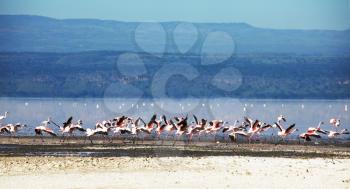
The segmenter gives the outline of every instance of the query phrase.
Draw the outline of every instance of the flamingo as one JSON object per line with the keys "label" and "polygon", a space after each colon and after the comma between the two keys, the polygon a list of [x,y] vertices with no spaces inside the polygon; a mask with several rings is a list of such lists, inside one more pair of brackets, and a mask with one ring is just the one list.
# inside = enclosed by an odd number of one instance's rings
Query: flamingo
{"label": "flamingo", "polygon": [[265,123],[264,122],[260,128],[259,133],[260,133],[264,132],[273,127],[272,125]]}
{"label": "flamingo", "polygon": [[341,135],[346,134],[350,134],[350,133],[347,129],[343,129],[343,130],[339,132],[333,131],[326,131],[328,137],[331,138],[335,138]]}
{"label": "flamingo", "polygon": [[247,138],[249,143],[251,142],[251,138],[253,135],[253,133],[249,133],[243,130],[239,130],[235,132],[232,132],[229,136],[229,137],[231,140],[232,141],[236,141],[236,135],[242,136],[246,138]]}
{"label": "flamingo", "polygon": [[327,131],[326,131],[322,129],[321,130],[321,125],[325,123],[321,121],[322,122],[319,122],[318,126],[316,128],[312,127],[310,127],[307,129],[308,130],[306,131],[311,133],[312,132],[316,132],[324,134],[327,134]]}
{"label": "flamingo", "polygon": [[172,122],[174,121],[170,119],[167,123],[167,125],[164,130],[165,130],[166,134],[167,132],[166,138],[170,137],[168,136],[171,135],[173,136],[173,139],[175,139],[175,136],[177,132],[178,128],[174,122]]}
{"label": "flamingo", "polygon": [[[226,132],[229,133],[228,136],[232,142],[235,142],[237,138],[236,134],[237,135],[238,135],[246,137],[249,139],[249,143],[250,141],[250,137],[252,134],[253,133],[248,134],[248,133],[244,131],[246,127],[243,122],[242,125],[238,127],[235,127],[235,125],[228,129]],[[239,122],[240,121],[236,120],[235,124]]]}
{"label": "flamingo", "polygon": [[213,120],[209,122],[209,125],[212,126],[206,129],[206,133],[210,133],[215,132],[221,129],[223,122],[224,124],[223,120]]}
{"label": "flamingo", "polygon": [[336,131],[338,131],[338,127],[340,127],[340,119],[332,118],[331,118],[329,122],[331,125],[332,126],[336,128]]}
{"label": "flamingo", "polygon": [[0,116],[0,123],[5,119],[6,119],[8,114],[10,113],[6,111],[4,115],[2,116]]}
{"label": "flamingo", "polygon": [[277,122],[279,123],[283,121],[284,122],[286,122],[286,120],[285,116],[281,115],[280,114],[277,118]]}
{"label": "flamingo", "polygon": [[[147,123],[141,118],[138,119],[139,122],[140,120],[143,124],[143,126],[141,127],[137,127],[136,132],[139,133],[148,133],[146,134],[150,135],[154,129],[154,124],[158,127],[159,123],[160,124],[156,119],[157,115],[155,113],[151,118],[149,122]],[[144,135],[142,135],[142,144],[144,140]]]}
{"label": "flamingo", "polygon": [[48,119],[41,122],[44,126],[48,126],[51,122],[51,117],[48,117]]}
{"label": "flamingo", "polygon": [[110,120],[104,120],[101,122],[97,122],[95,125],[95,129],[101,128],[100,129],[108,128],[112,128],[113,125],[116,125]]}
{"label": "flamingo", "polygon": [[39,135],[42,141],[43,142],[44,142],[43,137],[43,133],[46,133],[52,136],[56,136],[58,135],[54,133],[54,131],[46,126],[40,125],[42,126],[39,126],[35,127],[34,132],[35,130],[36,135]]}
{"label": "flamingo", "polygon": [[118,127],[116,127],[114,131],[114,135],[118,134],[119,133],[121,135],[126,135],[130,136],[131,135],[133,142],[134,145],[135,141],[135,137],[137,137],[138,133],[137,126],[140,118],[139,118],[135,121],[133,121],[133,119],[128,117],[126,120],[126,122],[122,125]]}
{"label": "flamingo", "polygon": [[58,127],[60,130],[62,134],[62,138],[61,141],[64,142],[65,138],[65,133],[69,134],[69,135],[71,134],[70,129],[70,127],[72,123],[73,118],[72,116],[68,118],[66,122],[63,123],[63,126],[58,126]]}
{"label": "flamingo", "polygon": [[[223,125],[224,123],[226,124],[229,122],[225,122],[222,120],[213,120],[209,122],[209,127],[204,130],[205,135],[210,134],[214,136],[214,139],[215,141],[219,130],[223,129]],[[202,131],[201,133],[203,133]]]}
{"label": "flamingo", "polygon": [[280,131],[278,132],[278,136],[282,137],[282,139],[283,139],[294,132],[298,130],[293,128],[296,126],[295,125],[295,124],[290,125],[287,129],[284,129],[279,123],[275,122],[275,124]]}
{"label": "flamingo", "polygon": [[[271,125],[266,123],[262,123],[259,128],[259,131],[257,133],[259,136],[259,138],[261,134],[265,132],[271,128],[277,127],[275,125]],[[266,136],[264,134],[265,138],[265,142],[267,140]]]}
{"label": "flamingo", "polygon": [[[26,125],[24,124],[16,123],[15,125],[13,124],[8,124],[4,126],[0,127],[0,134],[2,133],[6,133],[11,135],[11,137],[13,136],[14,138],[16,134],[18,130],[19,130],[24,127],[26,127]],[[19,140],[19,137],[16,139]]]}
{"label": "flamingo", "polygon": [[[102,127],[97,127],[99,128],[93,129],[87,128],[86,131],[86,137],[89,138],[89,139],[91,143],[92,145],[93,143],[91,137],[98,134],[100,135],[107,136],[108,134],[109,128],[105,127],[101,128]],[[86,142],[86,139],[85,140]]]}
{"label": "flamingo", "polygon": [[3,127],[7,127],[9,132],[12,134],[16,134],[21,128],[26,127],[27,127],[27,125],[19,123],[15,123],[17,124],[8,124],[5,126]]}
{"label": "flamingo", "polygon": [[157,122],[157,126],[156,130],[157,134],[157,137],[160,138],[160,136],[166,129],[166,128],[169,124],[167,120],[165,115],[161,115],[163,116],[161,117],[164,123],[160,124],[158,123],[160,122]]}
{"label": "flamingo", "polygon": [[73,135],[74,131],[78,130],[82,132],[86,132],[86,129],[82,127],[83,122],[81,121],[83,120],[78,120],[76,124],[74,124],[72,123],[73,117],[71,117],[73,116],[69,117],[67,121],[63,123],[63,127],[62,125],[61,127],[57,125],[59,128],[62,134],[62,139],[61,139],[64,143],[66,135],[66,134],[70,136]]}
{"label": "flamingo", "polygon": [[[188,130],[189,126],[187,122],[188,119],[187,115],[186,117],[177,123],[177,130],[175,134],[175,136],[179,136],[177,137],[183,136],[183,134],[188,133]],[[174,146],[176,142],[176,141],[176,138],[173,144]]]}
{"label": "flamingo", "polygon": [[332,126],[336,127],[336,128],[340,126],[340,119],[332,118],[331,118],[329,122]]}
{"label": "flamingo", "polygon": [[78,130],[82,132],[86,132],[86,129],[82,127],[83,123],[82,120],[78,120],[76,124],[71,124],[69,128],[70,132],[71,133],[72,133],[76,130]]}
{"label": "flamingo", "polygon": [[[196,116],[194,115],[193,115],[195,122],[195,126],[191,128],[190,129],[188,132],[189,136],[189,140],[192,140],[193,135],[197,134],[199,136],[201,132],[205,130],[205,125],[206,127],[207,120],[203,119],[202,118],[200,122],[199,122]],[[198,138],[199,140],[201,139],[199,138]]]}
{"label": "flamingo", "polygon": [[[283,115],[279,115],[277,118],[276,122],[280,124],[282,123],[280,122],[286,122],[287,121],[285,116]],[[274,140],[275,140],[274,136],[275,128],[278,126],[276,124],[272,124],[271,127],[273,129],[273,133],[272,131],[271,135],[273,139]]]}
{"label": "flamingo", "polygon": [[[249,144],[251,139],[255,134],[259,133],[261,125],[261,122],[259,120],[255,120],[253,123],[253,120],[247,117],[245,117],[245,121],[248,123],[249,127],[247,134],[248,134],[249,138]],[[244,136],[244,134],[242,133],[237,133],[240,135]]]}
{"label": "flamingo", "polygon": [[10,129],[9,126],[8,128],[6,124],[5,126],[1,126],[0,129],[0,134],[5,133],[6,133],[10,134],[11,132],[10,133]]}
{"label": "flamingo", "polygon": [[124,125],[128,123],[126,122],[131,120],[131,118],[127,117],[123,115],[124,116],[114,118],[113,121],[114,121],[113,124],[114,122],[113,126],[116,127],[121,127],[119,128],[126,126]]}
{"label": "flamingo", "polygon": [[236,140],[236,134],[240,136],[242,136],[248,139],[249,143],[251,142],[251,138],[260,131],[260,128],[261,122],[258,120],[253,121],[251,118],[245,117],[244,118],[246,122],[247,122],[249,127],[248,131],[244,131],[243,129],[237,129],[237,131],[231,133],[229,136],[233,142],[234,141]]}
{"label": "flamingo", "polygon": [[315,131],[311,131],[309,132],[303,133],[299,135],[299,139],[300,138],[304,139],[304,143],[306,141],[311,141],[312,136],[314,138],[321,138],[321,136]]}
{"label": "flamingo", "polygon": [[[237,127],[236,126],[239,122],[239,120],[235,120],[234,124],[231,126],[229,126],[223,127],[222,132],[224,134],[223,137],[225,140],[225,134],[226,132],[230,139],[232,140],[232,135],[230,138],[230,134],[234,132],[236,132],[242,129],[243,128]],[[235,135],[233,135],[234,137],[235,139]]]}

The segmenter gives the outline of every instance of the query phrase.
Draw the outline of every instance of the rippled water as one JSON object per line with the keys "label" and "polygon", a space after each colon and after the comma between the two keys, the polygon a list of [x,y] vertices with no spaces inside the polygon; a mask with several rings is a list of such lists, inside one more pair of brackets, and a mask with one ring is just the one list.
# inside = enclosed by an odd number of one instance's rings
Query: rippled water
{"label": "rippled water", "polygon": [[[199,117],[205,117],[209,119],[221,119],[226,120],[232,123],[237,119],[241,120],[243,116],[247,115],[261,120],[268,123],[273,123],[278,115],[282,114],[286,116],[289,124],[296,123],[301,133],[308,127],[317,125],[319,121],[329,122],[329,119],[334,117],[341,119],[342,127],[350,130],[350,116],[348,108],[350,104],[350,100],[270,100],[250,99],[248,100],[223,98],[215,99],[121,99],[83,98],[76,99],[64,98],[66,99],[54,98],[0,98],[0,113],[2,116],[6,110],[10,112],[7,119],[2,124],[19,122],[24,123],[30,126],[20,131],[20,135],[34,135],[33,128],[51,116],[56,123],[63,123],[68,116],[73,116],[75,121],[82,118],[85,127],[93,127],[96,122],[114,117],[123,114],[136,117],[139,116],[147,120],[154,112],[159,115],[164,114],[170,116],[178,115],[195,114]],[[331,129],[330,124],[325,124],[324,129]],[[56,130],[55,126],[51,126]]]}

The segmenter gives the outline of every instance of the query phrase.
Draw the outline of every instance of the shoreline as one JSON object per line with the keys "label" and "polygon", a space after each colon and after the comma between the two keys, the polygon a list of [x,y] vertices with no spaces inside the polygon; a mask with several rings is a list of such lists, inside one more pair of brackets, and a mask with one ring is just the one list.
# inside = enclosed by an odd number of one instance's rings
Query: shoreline
{"label": "shoreline", "polygon": [[105,143],[102,137],[94,140],[95,144],[83,143],[81,139],[72,139],[66,143],[59,143],[59,138],[45,137],[44,144],[38,136],[35,143],[33,137],[19,138],[21,139],[0,137],[0,188],[25,188],[46,189],[49,185],[51,189],[74,188],[99,188],[103,189],[116,188],[216,188],[288,188],[292,189],[299,188],[350,188],[350,149],[348,144],[336,145],[323,144],[319,145],[274,144],[246,143],[228,143],[200,142],[192,144],[186,144],[180,141],[175,145],[171,145],[173,141],[165,141],[162,145],[159,141],[147,140],[142,144],[136,144],[128,143],[124,140],[115,140],[111,143]]}
{"label": "shoreline", "polygon": [[37,189],[50,187],[51,189],[74,188],[78,189],[83,188],[165,188],[255,188],[350,188],[350,159],[316,158],[307,159],[275,157],[218,156],[194,157],[60,157],[37,156],[33,157],[0,157],[0,188],[33,188]]}
{"label": "shoreline", "polygon": [[94,139],[94,144],[92,144],[84,138],[70,138],[64,143],[60,142],[60,138],[45,137],[43,143],[39,137],[27,137],[21,138],[0,137],[0,157],[40,156],[49,156],[62,157],[66,156],[87,157],[194,157],[217,156],[240,156],[263,157],[309,158],[335,158],[350,159],[350,142],[335,145],[331,144],[300,144],[290,143],[292,144],[282,143],[277,144],[269,143],[228,143],[200,142],[186,143],[183,141],[178,141],[174,144],[173,140],[165,141],[158,141],[152,140],[138,141],[134,143],[130,140],[114,139],[111,143],[102,138],[98,138]]}

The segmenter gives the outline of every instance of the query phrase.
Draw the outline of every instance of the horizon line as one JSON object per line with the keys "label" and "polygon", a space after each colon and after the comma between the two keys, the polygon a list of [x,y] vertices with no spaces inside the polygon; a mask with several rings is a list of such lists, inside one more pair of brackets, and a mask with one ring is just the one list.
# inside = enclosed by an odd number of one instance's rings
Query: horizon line
{"label": "horizon line", "polygon": [[117,22],[130,23],[182,23],[203,24],[239,24],[246,25],[253,28],[265,29],[278,30],[289,30],[310,31],[336,31],[340,32],[349,31],[350,29],[350,28],[344,29],[323,29],[315,28],[311,29],[293,28],[283,28],[263,27],[255,26],[255,25],[245,22],[214,22],[186,21],[177,20],[167,21],[154,21],[150,20],[142,21],[127,21],[112,19],[92,18],[86,18],[88,17],[82,18],[78,17],[74,18],[61,18],[42,15],[28,14],[1,14],[0,12],[0,16],[25,16],[38,17],[47,18],[55,20],[86,20],[107,21]]}

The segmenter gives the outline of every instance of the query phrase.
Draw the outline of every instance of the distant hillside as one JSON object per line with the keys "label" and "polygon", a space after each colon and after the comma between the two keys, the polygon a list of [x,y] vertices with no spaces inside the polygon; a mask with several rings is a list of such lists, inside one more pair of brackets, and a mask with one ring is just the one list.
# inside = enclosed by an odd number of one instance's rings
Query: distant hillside
{"label": "distant hillside", "polygon": [[[69,52],[92,51],[106,50],[119,51],[141,51],[135,44],[134,31],[139,23],[134,23],[102,20],[84,19],[66,19],[62,20],[36,16],[0,15],[0,51],[13,52]],[[209,31],[223,31],[228,33],[234,38],[236,45],[236,53],[285,53],[308,54],[341,54],[350,53],[350,31],[298,30],[279,30],[258,28],[242,23],[193,23],[199,30],[199,39],[189,53],[198,53],[201,48],[201,44]],[[171,37],[171,33],[178,23],[176,22],[166,22],[162,24],[168,35],[167,52],[172,53],[176,52],[176,48]]]}
{"label": "distant hillside", "polygon": [[[173,65],[173,67],[163,70],[164,74],[171,74],[174,67],[186,65],[192,66],[199,74],[192,80],[188,80],[180,75],[172,75],[171,79],[166,83],[166,96],[175,98],[194,97],[229,97],[252,98],[320,98],[333,99],[350,97],[350,56],[314,56],[279,54],[254,54],[238,55],[219,65],[200,65],[200,57],[191,55],[185,56],[174,54],[167,54],[162,59],[143,53],[138,54],[146,65],[146,72],[140,75],[136,74],[122,75],[115,62],[122,52],[105,51],[101,52],[63,53],[0,53],[0,96],[37,97],[126,97],[131,98],[139,95],[134,89],[139,89],[144,97],[153,97],[151,92],[152,82],[162,80],[153,78],[163,66]],[[227,70],[230,66],[236,68],[242,74],[242,85],[234,91],[225,91],[212,85],[213,77],[223,69]],[[216,82],[228,84],[235,82],[235,76],[227,74],[222,78],[216,79]],[[123,69],[136,71],[136,64],[131,63]],[[106,91],[111,85],[116,85],[113,89],[106,93]],[[182,69],[182,73],[192,73],[187,69]]]}

